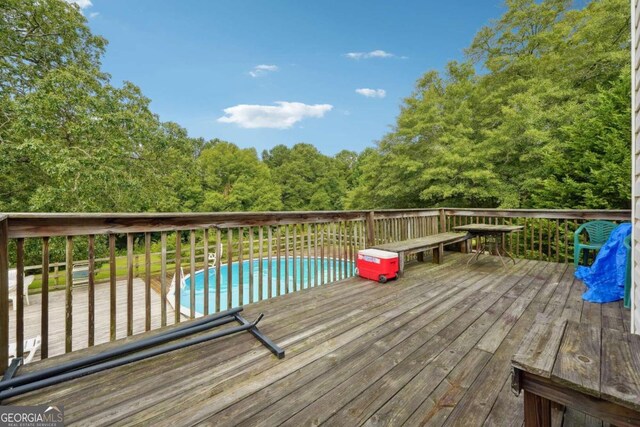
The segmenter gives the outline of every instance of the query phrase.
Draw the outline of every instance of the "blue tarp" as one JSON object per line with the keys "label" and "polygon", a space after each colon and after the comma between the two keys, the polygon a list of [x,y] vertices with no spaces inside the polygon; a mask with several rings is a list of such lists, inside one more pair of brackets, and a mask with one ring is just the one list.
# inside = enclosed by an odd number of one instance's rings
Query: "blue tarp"
{"label": "blue tarp", "polygon": [[589,289],[582,296],[585,301],[603,303],[615,301],[623,299],[624,295],[627,251],[623,243],[625,239],[631,232],[631,223],[622,223],[611,234],[609,238],[600,250],[593,264],[589,267],[583,266],[579,266],[575,272],[575,277],[582,280]]}

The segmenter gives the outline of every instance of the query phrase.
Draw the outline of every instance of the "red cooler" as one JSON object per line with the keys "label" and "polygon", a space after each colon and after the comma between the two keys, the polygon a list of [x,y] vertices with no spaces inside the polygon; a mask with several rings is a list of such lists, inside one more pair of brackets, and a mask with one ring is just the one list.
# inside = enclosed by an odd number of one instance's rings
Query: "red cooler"
{"label": "red cooler", "polygon": [[361,277],[383,283],[396,277],[399,269],[398,257],[397,253],[374,249],[358,250],[357,267],[357,274]]}

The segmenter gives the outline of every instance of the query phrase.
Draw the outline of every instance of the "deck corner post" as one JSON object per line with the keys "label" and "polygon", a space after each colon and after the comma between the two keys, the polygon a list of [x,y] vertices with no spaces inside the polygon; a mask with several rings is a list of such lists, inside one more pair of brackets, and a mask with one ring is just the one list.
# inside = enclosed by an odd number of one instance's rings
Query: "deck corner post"
{"label": "deck corner post", "polygon": [[8,234],[8,217],[4,215],[0,215],[0,314],[1,318],[0,325],[0,375],[6,371],[8,366],[9,328],[9,312],[8,295],[9,281],[8,272],[9,268],[8,251],[8,245],[9,241]]}
{"label": "deck corner post", "polygon": [[443,208],[439,208],[439,229],[441,233],[447,232],[446,227],[446,216],[445,209]]}
{"label": "deck corner post", "polygon": [[366,234],[367,232],[366,239],[367,247],[371,247],[375,245],[375,229],[374,225],[375,217],[375,211],[368,211],[366,217]]}
{"label": "deck corner post", "polygon": [[530,392],[525,389],[524,392],[524,427],[551,427],[551,402],[547,399]]}

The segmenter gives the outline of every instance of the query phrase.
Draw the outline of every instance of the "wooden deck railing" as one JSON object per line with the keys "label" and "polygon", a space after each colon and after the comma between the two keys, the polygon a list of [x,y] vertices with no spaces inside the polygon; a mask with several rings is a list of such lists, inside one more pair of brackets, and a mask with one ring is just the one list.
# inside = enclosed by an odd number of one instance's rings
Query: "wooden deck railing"
{"label": "wooden deck railing", "polygon": [[446,225],[446,230],[452,230],[455,226],[476,223],[519,225],[524,227],[521,233],[511,233],[508,237],[507,244],[511,253],[518,258],[550,261],[566,263],[573,263],[574,232],[582,223],[594,220],[608,220],[614,222],[630,221],[630,211],[622,210],[618,211],[588,210],[534,210],[514,209],[510,210],[500,209],[445,209]]}
{"label": "wooden deck railing", "polygon": [[[245,290],[242,286],[227,294],[223,304],[221,288],[221,266],[227,265],[227,281],[245,282],[244,269],[232,270],[231,263],[248,261],[248,301],[253,303],[255,291],[258,300],[329,283],[352,276],[357,250],[369,246],[449,231],[457,225],[479,222],[522,224],[526,229],[511,236],[508,242],[517,257],[572,263],[573,231],[584,221],[595,219],[626,221],[630,219],[630,211],[604,211],[461,209],[427,209],[366,211],[170,214],[0,214],[0,373],[7,367],[9,336],[15,337],[18,356],[22,356],[25,324],[23,293],[25,272],[37,276],[41,291],[40,315],[41,359],[49,356],[50,317],[56,315],[49,308],[50,292],[56,284],[64,287],[64,351],[74,351],[74,303],[86,304],[86,346],[92,346],[104,340],[96,336],[96,304],[108,304],[110,316],[99,327],[108,328],[108,340],[117,339],[117,326],[126,326],[126,336],[134,333],[134,311],[144,310],[144,331],[152,328],[151,294],[154,282],[161,297],[158,327],[181,321],[180,309],[175,309],[173,318],[168,318],[166,295],[174,275],[180,276],[182,269],[192,277],[197,270],[203,269],[204,290],[203,299],[204,312],[219,312],[223,305],[242,304]],[[74,301],[73,267],[79,263],[88,266],[88,301]],[[17,269],[17,304],[14,323],[9,323],[8,270]],[[126,282],[126,315],[120,320],[116,314],[117,284],[120,280]],[[327,264],[327,276],[294,261],[290,268],[289,259],[306,258],[317,260],[315,266]],[[96,301],[95,288],[101,282],[109,283],[108,301]],[[134,301],[134,280],[138,277],[144,284],[144,301]],[[196,298],[195,287],[190,287],[188,317],[196,317]],[[172,304],[181,308],[181,292],[175,291]],[[222,253],[211,267],[208,261],[210,252]],[[215,269],[214,281],[209,281],[210,267]]]}

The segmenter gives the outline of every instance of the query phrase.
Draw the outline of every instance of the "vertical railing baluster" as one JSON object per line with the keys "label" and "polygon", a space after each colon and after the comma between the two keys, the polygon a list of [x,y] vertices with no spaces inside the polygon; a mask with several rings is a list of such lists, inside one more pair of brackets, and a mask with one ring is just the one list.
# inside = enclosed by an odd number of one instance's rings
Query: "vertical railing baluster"
{"label": "vertical railing baluster", "polygon": [[239,284],[238,289],[238,306],[240,307],[244,305],[244,270],[243,259],[244,245],[243,240],[244,230],[241,226],[238,229],[238,280]]}
{"label": "vertical railing baluster", "polygon": [[209,267],[210,269],[209,260],[209,230],[206,226],[203,230],[203,284],[204,288],[203,293],[203,315],[209,315]]}
{"label": "vertical railing baluster", "polygon": [[394,242],[402,240],[399,232],[398,219],[396,218],[390,218],[389,221],[390,228],[389,229],[390,238],[390,242]]}
{"label": "vertical railing baluster", "polygon": [[167,267],[167,232],[163,231],[161,234],[161,271],[160,275],[161,297],[161,325],[162,327],[166,326],[167,322],[167,303],[166,299],[167,295],[166,283]]}
{"label": "vertical railing baluster", "polygon": [[313,224],[313,238],[314,242],[313,257],[313,262],[314,270],[313,274],[314,278],[314,286],[319,286],[319,268],[318,263],[319,259],[318,254],[318,224]]}
{"label": "vertical railing baluster", "polygon": [[391,230],[392,225],[391,223],[392,219],[386,219],[384,220],[385,226],[385,233],[386,237],[385,242],[388,243],[393,242],[393,236]]}
{"label": "vertical railing baluster", "polygon": [[351,221],[351,227],[352,231],[350,249],[350,261],[349,276],[352,277],[354,272],[355,259],[357,251],[358,232],[357,223],[356,221]]}
{"label": "vertical railing baluster", "polygon": [[196,266],[196,234],[194,229],[191,229],[189,235],[190,233],[190,260],[189,264],[190,268],[190,294],[189,292],[190,300],[190,318],[193,319],[195,318],[196,292],[196,282],[195,278]]}
{"label": "vertical railing baluster", "polygon": [[556,262],[559,262],[560,254],[560,246],[559,225],[559,219],[555,219],[555,246]]}
{"label": "vertical railing baluster", "polygon": [[342,221],[337,221],[338,233],[338,242],[337,246],[338,262],[338,280],[343,279],[343,258],[342,254],[343,244],[343,225]]}
{"label": "vertical railing baluster", "polygon": [[281,227],[278,225],[276,229],[276,291],[275,295],[280,297],[281,291],[281,267],[280,262],[281,264]]}
{"label": "vertical railing baluster", "polygon": [[89,235],[88,239],[88,314],[88,346],[90,347],[95,344],[95,235]]}
{"label": "vertical railing baluster", "polygon": [[24,238],[20,238],[16,240],[16,357],[23,357],[24,351]]}
{"label": "vertical railing baluster", "polygon": [[41,326],[40,330],[41,338],[41,343],[40,356],[42,360],[48,358],[49,340],[49,237],[42,237],[42,276],[41,299]]}
{"label": "vertical railing baluster", "polygon": [[145,240],[145,331],[151,330],[151,235],[148,231],[144,234]]}
{"label": "vertical railing baluster", "polygon": [[65,352],[67,353],[72,351],[72,336],[73,320],[72,316],[73,306],[72,296],[73,274],[73,240],[72,236],[67,236],[66,241],[66,263],[65,304]]}
{"label": "vertical railing baluster", "polygon": [[551,261],[551,220],[547,219],[547,234],[548,232],[547,241],[548,246],[547,251],[547,261]]}
{"label": "vertical railing baluster", "polygon": [[569,245],[568,236],[569,235],[568,230],[568,220],[564,220],[564,235],[565,251],[564,255],[565,261],[565,263],[568,263],[568,256],[569,252],[568,249]]}
{"label": "vertical railing baluster", "polygon": [[249,272],[248,270],[249,278],[249,302],[250,304],[254,302],[254,244],[254,240],[253,227],[248,227],[249,247]]}
{"label": "vertical railing baluster", "polygon": [[323,285],[326,283],[326,273],[327,269],[325,267],[325,237],[324,239],[325,234],[326,224],[320,224],[320,230],[321,228],[320,237],[320,284]]}
{"label": "vertical railing baluster", "polygon": [[332,224],[331,243],[332,265],[332,280],[333,282],[337,281],[337,264],[336,241],[336,237],[337,229],[336,224],[334,221]]}
{"label": "vertical railing baluster", "polygon": [[343,275],[342,277],[343,279],[347,277],[347,270],[348,254],[349,236],[348,227],[348,223],[345,221],[343,221],[343,236],[344,234],[343,243]]}
{"label": "vertical railing baluster", "polygon": [[5,216],[0,216],[0,317],[2,321],[0,321],[0,374],[3,374],[8,366],[9,362],[9,299],[8,293],[9,291],[9,277],[8,273],[9,267],[9,260],[8,247],[9,243],[8,232],[8,218]]}
{"label": "vertical railing baluster", "polygon": [[221,276],[222,254],[222,242],[221,229],[217,227],[216,232],[216,249],[215,278],[215,312],[221,312]]}
{"label": "vertical railing baluster", "polygon": [[286,224],[285,229],[285,251],[284,270],[285,268],[284,277],[285,292],[287,295],[290,291],[289,282],[289,262],[290,240],[289,242],[290,236],[290,226]]}
{"label": "vertical railing baluster", "polygon": [[230,226],[227,231],[227,301],[226,310],[232,309],[233,304],[233,273],[232,269],[233,257],[233,230]]}
{"label": "vertical railing baluster", "polygon": [[305,283],[304,276],[305,278],[304,270],[305,272],[304,253],[305,255],[304,248],[304,237],[305,235],[304,230],[305,224],[301,224],[300,227],[300,279],[299,277],[300,283],[300,289],[305,289]]}
{"label": "vertical railing baluster", "polygon": [[[521,233],[519,232],[515,232],[517,233],[512,233],[510,234],[515,234],[516,243],[516,247],[515,254],[516,252],[516,257],[519,257],[520,255],[520,237]],[[518,224],[519,226],[519,220],[517,217],[515,222],[517,226]]]}
{"label": "vertical railing baluster", "polygon": [[[333,273],[334,269],[333,260],[333,223],[328,223],[326,227],[327,241],[327,248],[326,252],[327,264],[327,283],[331,283],[333,280]],[[378,226],[378,224],[374,224],[374,228]]]}
{"label": "vertical railing baluster", "polygon": [[530,250],[532,259],[535,259],[535,248],[534,250],[535,244],[535,221],[533,218],[531,221],[531,240],[530,244],[531,244]]}
{"label": "vertical railing baluster", "polygon": [[[349,268],[351,249],[352,240],[351,231],[351,225],[350,221],[345,221],[345,235],[344,258],[344,266],[345,278],[350,277],[349,270],[348,266]],[[408,227],[408,221],[405,221],[405,226]]]}
{"label": "vertical railing baluster", "polygon": [[306,265],[307,273],[307,287],[312,287],[312,276],[311,265],[312,267],[311,254],[312,243],[311,232],[311,224],[308,223],[306,229],[307,227],[307,261]]}
{"label": "vertical railing baluster", "polygon": [[[127,312],[127,336],[133,335],[133,281],[134,275],[133,252],[133,233],[127,233],[127,300],[127,304],[126,308]],[[176,290],[179,291],[179,286]]]}
{"label": "vertical railing baluster", "polygon": [[[574,220],[573,223],[574,227],[573,228],[573,233],[575,233],[575,232],[582,223],[582,222],[583,221],[579,222],[576,220]],[[573,239],[572,239],[569,241],[573,242]],[[572,248],[572,253],[573,251],[573,246]],[[578,263],[579,265],[579,261],[578,259]]]}
{"label": "vertical railing baluster", "polygon": [[528,228],[528,222],[527,218],[524,218],[524,227],[522,235],[523,235],[523,258],[528,259],[527,254],[527,248]]}
{"label": "vertical railing baluster", "polygon": [[542,260],[543,246],[542,238],[543,236],[543,220],[539,218],[538,223],[538,229],[539,235],[538,250],[539,254],[538,255],[538,260]]}
{"label": "vertical railing baluster", "polygon": [[117,278],[116,265],[116,260],[115,235],[110,233],[108,237],[109,241],[109,267],[110,275],[109,273],[110,299],[110,341],[114,341],[116,339],[117,305],[116,295],[117,291],[117,287],[116,282]]}
{"label": "vertical railing baluster", "polygon": [[[514,233],[509,233],[509,251],[512,255],[513,253],[513,237]],[[513,218],[509,218],[509,225],[513,225]],[[516,232],[515,234],[517,234]]]}
{"label": "vertical railing baluster", "polygon": [[272,261],[273,243],[273,236],[272,227],[268,225],[267,230],[267,281],[267,298],[273,298],[273,287],[272,289],[273,283],[272,277],[273,271]]}
{"label": "vertical railing baluster", "polygon": [[177,229],[176,234],[175,262],[174,268],[175,266],[174,294],[174,323],[180,323],[181,319],[181,297],[182,279],[181,256],[181,231]]}
{"label": "vertical railing baluster", "polygon": [[264,239],[263,226],[260,226],[258,233],[259,249],[258,256],[259,254],[258,265],[258,301],[261,301],[263,298],[264,287],[263,272],[264,265],[263,264],[263,255]]}
{"label": "vertical railing baluster", "polygon": [[297,231],[298,225],[294,223],[293,227],[292,236],[293,251],[292,255],[293,259],[292,273],[293,285],[293,290],[295,293],[298,289],[298,283],[297,272],[298,268],[297,249]]}

